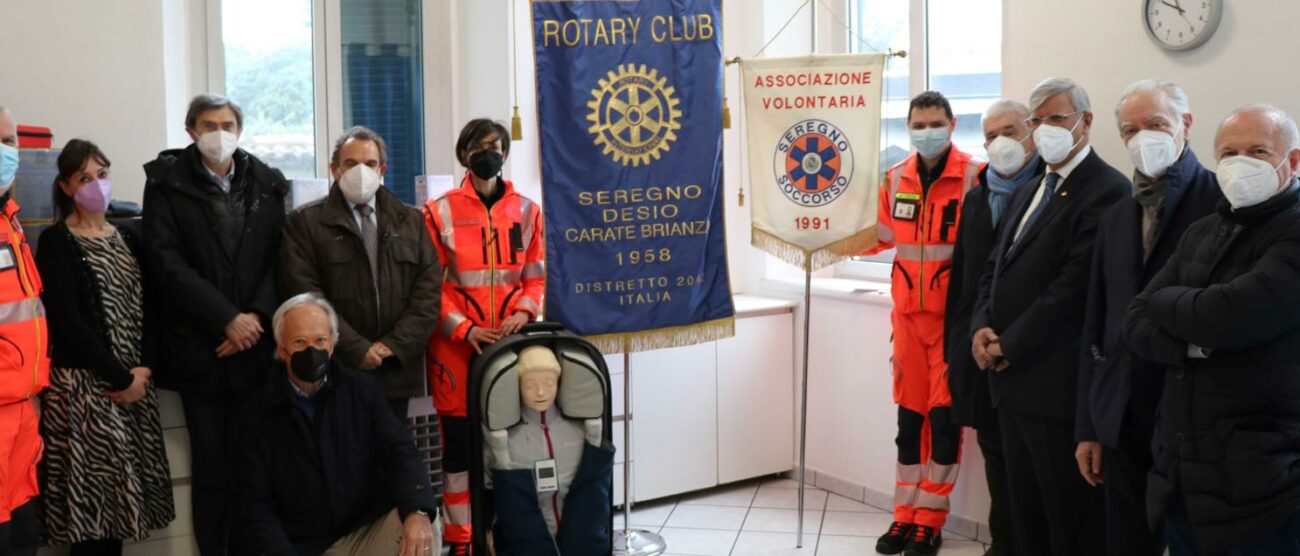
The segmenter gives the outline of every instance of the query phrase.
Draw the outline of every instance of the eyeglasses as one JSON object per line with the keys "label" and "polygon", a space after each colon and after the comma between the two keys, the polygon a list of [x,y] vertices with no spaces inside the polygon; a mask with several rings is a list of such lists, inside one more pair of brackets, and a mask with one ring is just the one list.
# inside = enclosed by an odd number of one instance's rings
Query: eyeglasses
{"label": "eyeglasses", "polygon": [[1025,119],[1025,123],[1032,129],[1036,128],[1045,122],[1051,125],[1060,126],[1069,121],[1070,117],[1080,113],[1079,111],[1063,114],[1056,114],[1050,115],[1045,118],[1033,117]]}

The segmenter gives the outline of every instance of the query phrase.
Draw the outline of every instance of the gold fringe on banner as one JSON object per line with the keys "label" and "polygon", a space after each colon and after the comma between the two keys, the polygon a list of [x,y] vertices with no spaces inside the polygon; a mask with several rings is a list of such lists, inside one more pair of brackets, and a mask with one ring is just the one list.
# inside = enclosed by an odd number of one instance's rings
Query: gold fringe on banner
{"label": "gold fringe on banner", "polygon": [[734,316],[690,325],[661,328],[636,332],[605,334],[585,337],[591,342],[604,354],[648,351],[690,345],[722,339],[734,336]]}
{"label": "gold fringe on banner", "polygon": [[857,255],[868,249],[877,245],[879,239],[874,226],[811,252],[783,240],[774,235],[755,227],[751,229],[751,244],[761,250],[781,259],[790,264],[802,269],[811,263],[810,270],[815,271],[832,265],[846,258]]}

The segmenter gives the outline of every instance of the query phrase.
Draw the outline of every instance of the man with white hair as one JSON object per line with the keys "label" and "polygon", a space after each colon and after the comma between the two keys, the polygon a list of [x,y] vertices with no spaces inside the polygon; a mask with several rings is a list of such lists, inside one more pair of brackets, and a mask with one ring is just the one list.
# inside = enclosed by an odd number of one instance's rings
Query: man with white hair
{"label": "man with white hair", "polygon": [[1140,357],[1131,357],[1123,332],[1126,307],[1170,257],[1188,226],[1212,212],[1222,198],[1213,173],[1202,166],[1187,143],[1193,122],[1186,93],[1172,81],[1142,80],[1127,87],[1115,107],[1119,133],[1127,145],[1134,166],[1132,195],[1109,209],[1102,215],[1092,266],[1081,352],[1075,426],[1076,458],[1081,475],[1093,486],[1102,486],[1105,493],[1108,554],[1117,555],[1138,554],[1156,556],[1163,553],[1163,544],[1147,525],[1145,518],[1146,476],[1152,464],[1150,444],[1164,379],[1158,368]]}
{"label": "man with white hair", "polygon": [[988,262],[971,322],[973,357],[980,368],[989,370],[992,402],[998,414],[1008,477],[1016,554],[1092,555],[1101,552],[1102,498],[1079,475],[1073,456],[1075,445],[1073,438],[1079,344],[1093,246],[1100,214],[1132,190],[1127,178],[1099,158],[1088,144],[1093,117],[1087,93],[1070,79],[1052,78],[1040,82],[1029,95],[1034,144],[1048,169],[1042,181],[1019,189],[1009,202],[999,237]]}
{"label": "man with white hair", "polygon": [[1226,200],[1211,215],[1191,225],[1172,256],[1130,306],[1125,322],[1130,350],[1164,370],[1165,381],[1154,442],[1154,466],[1149,477],[1148,515],[1155,524],[1163,523],[1171,554],[1300,555],[1300,418],[1300,243],[1300,133],[1290,116],[1272,106],[1256,104],[1237,109],[1222,123],[1215,136],[1216,178]]}
{"label": "man with white hair", "polygon": [[331,304],[317,293],[304,293],[286,300],[272,316],[277,360],[284,370],[271,373],[261,391],[244,410],[237,464],[237,530],[246,535],[250,550],[259,554],[399,554],[403,556],[426,556],[440,553],[440,536],[435,534],[436,506],[427,471],[415,449],[412,435],[395,415],[373,377],[342,366],[334,357],[339,335],[339,318]]}
{"label": "man with white hair", "polygon": [[991,540],[986,556],[1010,555],[1012,540],[1011,521],[1001,437],[990,397],[988,376],[971,357],[969,326],[981,279],[1011,196],[1027,184],[1039,184],[1045,171],[1045,164],[1037,154],[1027,122],[1030,116],[1029,108],[1020,101],[1005,99],[996,102],[986,110],[982,122],[989,162],[979,173],[977,186],[967,192],[962,203],[961,225],[954,248],[945,318],[944,352],[948,367],[947,379],[952,398],[952,415],[956,424],[976,429],[990,495],[990,505],[988,521]]}

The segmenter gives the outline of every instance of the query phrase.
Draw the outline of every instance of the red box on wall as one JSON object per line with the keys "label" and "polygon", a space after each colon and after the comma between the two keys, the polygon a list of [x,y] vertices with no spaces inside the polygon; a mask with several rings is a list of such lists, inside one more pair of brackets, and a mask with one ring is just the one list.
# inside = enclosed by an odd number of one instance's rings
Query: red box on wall
{"label": "red box on wall", "polygon": [[22,125],[18,125],[17,128],[19,144],[19,148],[26,149],[52,149],[53,135],[49,127],[45,127]]}

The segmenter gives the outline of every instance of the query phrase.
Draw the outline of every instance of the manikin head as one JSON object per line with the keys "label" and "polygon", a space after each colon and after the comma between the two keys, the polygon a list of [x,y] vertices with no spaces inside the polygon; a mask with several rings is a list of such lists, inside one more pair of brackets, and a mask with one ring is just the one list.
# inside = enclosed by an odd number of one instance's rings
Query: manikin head
{"label": "manikin head", "polygon": [[519,381],[521,403],[526,407],[540,413],[547,411],[553,404],[556,398],[561,371],[561,366],[553,351],[543,346],[530,346],[520,352],[517,370]]}

